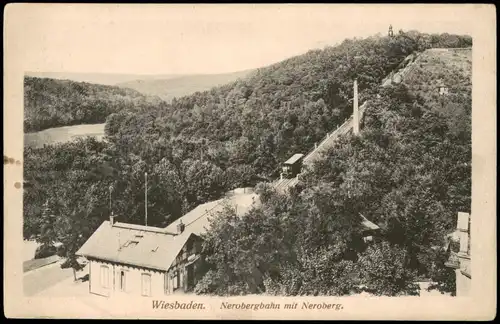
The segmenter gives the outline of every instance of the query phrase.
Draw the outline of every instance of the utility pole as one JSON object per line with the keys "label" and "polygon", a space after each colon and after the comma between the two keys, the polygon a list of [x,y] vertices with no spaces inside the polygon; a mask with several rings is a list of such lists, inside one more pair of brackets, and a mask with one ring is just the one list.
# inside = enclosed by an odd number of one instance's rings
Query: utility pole
{"label": "utility pole", "polygon": [[109,188],[109,208],[111,214],[112,212],[112,188],[113,190],[112,185],[110,185]]}
{"label": "utility pole", "polygon": [[147,172],[145,172],[145,224],[147,227]]}

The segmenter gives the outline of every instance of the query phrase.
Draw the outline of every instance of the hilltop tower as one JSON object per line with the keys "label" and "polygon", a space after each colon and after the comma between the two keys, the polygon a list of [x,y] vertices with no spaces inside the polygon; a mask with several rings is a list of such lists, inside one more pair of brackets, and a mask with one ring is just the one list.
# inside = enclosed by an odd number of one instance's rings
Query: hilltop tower
{"label": "hilltop tower", "polygon": [[359,133],[359,116],[358,97],[358,93],[357,80],[354,80],[354,89],[353,108],[353,131],[354,135],[358,135]]}
{"label": "hilltop tower", "polygon": [[388,35],[390,37],[394,37],[393,29],[392,25],[389,26]]}

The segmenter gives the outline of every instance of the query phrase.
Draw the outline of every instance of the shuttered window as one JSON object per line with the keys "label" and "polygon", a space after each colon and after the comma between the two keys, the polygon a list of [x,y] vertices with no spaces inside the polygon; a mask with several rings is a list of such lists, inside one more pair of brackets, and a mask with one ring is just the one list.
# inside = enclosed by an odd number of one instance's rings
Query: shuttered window
{"label": "shuttered window", "polygon": [[109,267],[104,265],[101,265],[100,270],[100,274],[101,286],[104,288],[109,288]]}
{"label": "shuttered window", "polygon": [[145,296],[151,296],[151,275],[146,273],[142,273],[141,277],[141,281],[142,295]]}
{"label": "shuttered window", "polygon": [[177,270],[175,270],[173,276],[173,289],[175,290],[179,288],[180,279],[179,275],[179,271]]}
{"label": "shuttered window", "polygon": [[165,273],[164,276],[164,292],[165,294],[169,294],[168,288],[169,284],[168,286],[169,278],[168,273]]}

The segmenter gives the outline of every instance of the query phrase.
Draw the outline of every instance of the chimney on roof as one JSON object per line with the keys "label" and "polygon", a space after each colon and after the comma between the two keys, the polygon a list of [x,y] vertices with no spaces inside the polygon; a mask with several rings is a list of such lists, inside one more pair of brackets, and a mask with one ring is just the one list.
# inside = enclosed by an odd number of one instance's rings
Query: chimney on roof
{"label": "chimney on roof", "polygon": [[180,220],[179,224],[177,226],[177,233],[179,234],[183,233],[183,232],[185,228],[185,224],[182,223],[182,220]]}
{"label": "chimney on roof", "polygon": [[110,217],[110,218],[109,222],[110,220],[110,224],[112,227],[115,223],[115,219],[116,215],[115,217],[112,211]]}
{"label": "chimney on roof", "polygon": [[358,91],[357,80],[358,79],[354,80],[354,89],[353,108],[353,131],[354,135],[358,135],[359,133],[359,117],[358,98]]}

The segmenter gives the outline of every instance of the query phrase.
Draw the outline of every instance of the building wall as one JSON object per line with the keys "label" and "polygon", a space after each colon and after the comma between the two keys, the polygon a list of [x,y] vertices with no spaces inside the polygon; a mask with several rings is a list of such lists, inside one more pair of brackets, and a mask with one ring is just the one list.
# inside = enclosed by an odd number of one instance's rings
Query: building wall
{"label": "building wall", "polygon": [[[139,296],[145,294],[154,297],[164,296],[165,292],[165,272],[142,268],[105,262],[100,260],[90,260],[89,264],[90,270],[89,280],[90,292],[102,296],[121,295],[125,294]],[[122,292],[120,280],[122,270],[124,273],[124,288]],[[142,286],[143,278],[143,274],[148,277],[145,281],[146,287]],[[146,285],[149,280],[150,285]]]}
{"label": "building wall", "polygon": [[[201,263],[199,256],[202,241],[200,237],[192,235],[187,242],[176,258],[168,272],[149,269],[128,265],[113,263],[95,259],[89,260],[89,288],[91,293],[108,297],[114,295],[122,295],[124,294],[137,296],[148,295],[152,297],[159,297],[169,294],[191,291],[194,287],[202,275],[198,268]],[[148,280],[151,284],[143,290],[143,275],[148,275]],[[121,280],[122,270],[124,274],[124,289],[122,289]],[[188,267],[192,268],[191,276],[191,280],[188,280]]]}
{"label": "building wall", "polygon": [[[168,272],[167,291],[170,294],[182,291],[187,292],[192,290],[202,275],[199,271],[198,267],[200,267],[201,261],[199,257],[201,250],[201,246],[202,242],[201,238],[195,235],[192,235],[187,242],[176,258]],[[188,267],[192,267],[191,275],[194,277],[188,281]],[[194,262],[191,260],[197,260]]]}
{"label": "building wall", "polygon": [[90,291],[91,293],[106,296],[110,296],[112,282],[111,275],[107,282],[108,284],[108,288],[102,286],[101,281],[104,281],[104,279],[101,279],[100,266],[102,265],[106,265],[112,268],[111,264],[106,263],[93,260],[89,260],[89,279]]}
{"label": "building wall", "polygon": [[460,297],[461,296],[469,296],[470,292],[471,279],[466,276],[462,273],[460,269],[455,269],[456,275],[456,296]]}

